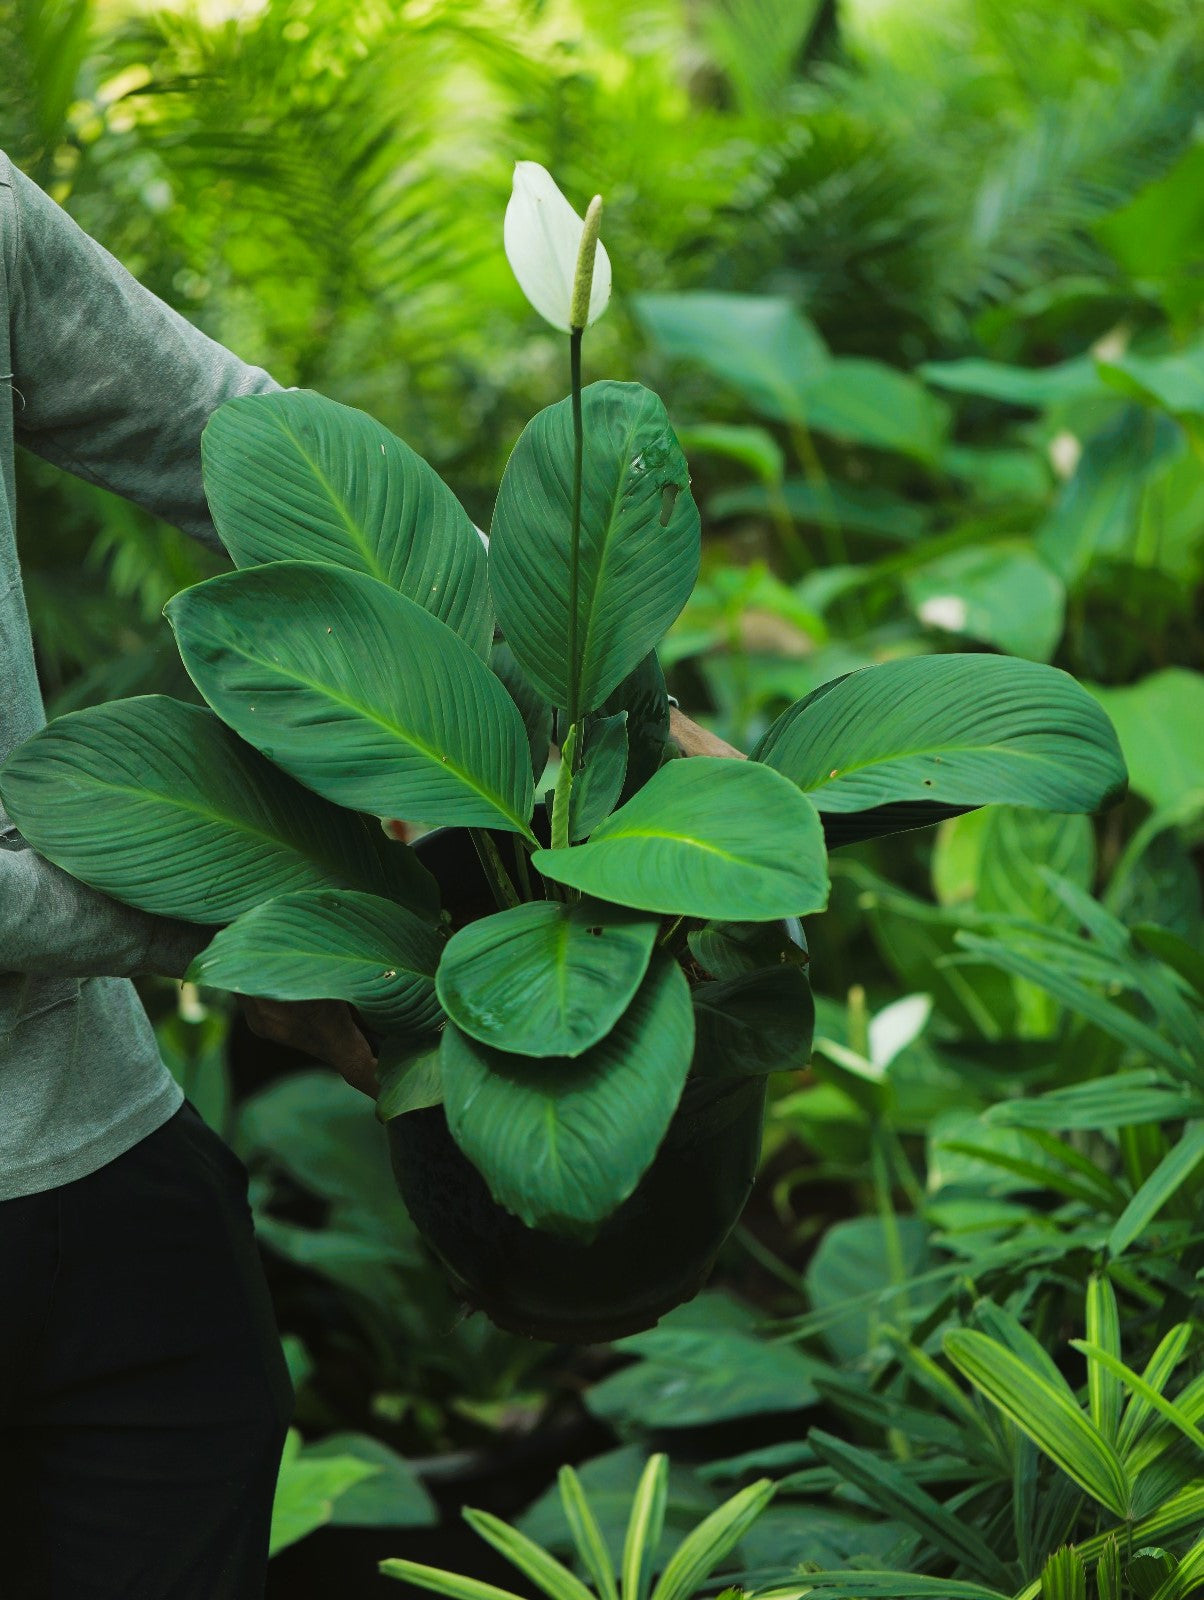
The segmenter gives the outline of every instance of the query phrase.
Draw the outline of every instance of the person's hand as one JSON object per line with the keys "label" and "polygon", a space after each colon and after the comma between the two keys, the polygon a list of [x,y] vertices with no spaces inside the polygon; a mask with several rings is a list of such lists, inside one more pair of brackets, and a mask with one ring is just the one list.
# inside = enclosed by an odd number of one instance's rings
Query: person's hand
{"label": "person's hand", "polygon": [[703,728],[686,716],[676,706],[670,706],[670,736],[686,757],[698,755],[745,759],[744,753]]}
{"label": "person's hand", "polygon": [[378,1092],[377,1063],[372,1047],[357,1023],[349,1005],[340,1000],[283,1001],[258,997],[243,996],[243,1010],[252,1031],[263,1038],[292,1047],[327,1063],[353,1087],[375,1100]]}

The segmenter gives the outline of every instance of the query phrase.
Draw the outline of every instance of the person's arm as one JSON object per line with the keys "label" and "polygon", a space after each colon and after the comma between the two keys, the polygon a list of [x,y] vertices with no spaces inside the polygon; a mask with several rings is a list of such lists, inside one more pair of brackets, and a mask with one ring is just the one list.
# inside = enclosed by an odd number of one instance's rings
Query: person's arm
{"label": "person's arm", "polygon": [[[17,442],[70,471],[135,501],[213,548],[222,548],[210,518],[201,482],[200,436],[208,416],[228,397],[280,388],[263,370],[246,364],[197,330],[140,284],[53,201],[0,154],[0,227],[9,305],[15,438]],[[90,889],[28,849],[0,813],[0,886],[0,971],[127,976],[152,973],[178,977],[214,930],[141,912]]]}
{"label": "person's arm", "polygon": [[202,489],[200,439],[205,422],[222,402],[238,395],[277,391],[280,386],[262,369],[244,363],[153,295],[22,172],[0,157],[0,180],[11,180],[15,250],[10,296],[15,435],[17,442],[63,468],[135,502],[214,549],[222,550]]}

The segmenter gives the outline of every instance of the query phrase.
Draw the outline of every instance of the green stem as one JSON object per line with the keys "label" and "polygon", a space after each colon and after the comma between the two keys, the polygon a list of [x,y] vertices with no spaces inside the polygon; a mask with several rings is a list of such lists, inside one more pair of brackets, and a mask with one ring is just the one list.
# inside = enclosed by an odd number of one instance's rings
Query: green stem
{"label": "green stem", "polygon": [[571,842],[570,818],[571,808],[571,795],[578,739],[578,725],[572,724],[561,748],[560,765],[553,797],[550,844],[553,849],[568,848]]}
{"label": "green stem", "polygon": [[569,704],[566,709],[570,726],[576,725],[580,719],[580,687],[581,665],[578,656],[578,612],[580,524],[583,466],[583,431],[581,397],[581,345],[584,328],[573,328],[570,334],[570,368],[572,413],[574,436],[574,469],[569,571],[569,613],[568,632]]}
{"label": "green stem", "polygon": [[512,841],[512,849],[515,865],[515,871],[523,899],[529,901],[534,898],[528,866],[527,849],[523,842],[516,836]]}
{"label": "green stem", "polygon": [[509,909],[517,906],[522,902],[512,883],[492,838],[485,828],[470,828],[469,832],[483,870],[488,881],[495,900],[500,909]]}

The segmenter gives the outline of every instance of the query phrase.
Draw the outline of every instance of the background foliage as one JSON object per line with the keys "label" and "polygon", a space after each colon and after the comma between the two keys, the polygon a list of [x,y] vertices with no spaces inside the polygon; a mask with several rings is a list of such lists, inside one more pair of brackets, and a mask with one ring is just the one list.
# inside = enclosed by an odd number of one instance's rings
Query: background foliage
{"label": "background foliage", "polygon": [[[832,911],[809,928],[820,1025],[812,1067],[779,1080],[756,1197],[708,1295],[612,1351],[523,1345],[458,1312],[400,1210],[374,1126],[339,1081],[275,1060],[194,997],[148,992],[172,1069],[244,1156],[298,1390],[298,1437],[282,1474],[274,1569],[280,1594],[394,1592],[374,1563],[407,1553],[492,1573],[455,1529],[460,1503],[486,1503],[568,1554],[558,1500],[541,1492],[571,1458],[613,1544],[648,1451],[671,1449],[666,1545],[737,1485],[768,1473],[779,1491],[727,1564],[749,1586],[787,1581],[809,1563],[821,1593],[1190,1596],[1195,1579],[1181,1558],[1204,1523],[1200,1290],[1204,1180],[1200,848],[1204,833],[1204,144],[1204,22],[1192,0],[947,0],[923,9],[858,0],[288,1],[164,10],[96,0],[0,0],[0,145],[150,287],[211,334],[279,378],[370,410],[434,464],[484,526],[512,443],[531,413],[568,392],[562,344],[528,310],[502,256],[501,220],[515,158],[542,161],[577,204],[602,191],[617,301],[589,342],[586,377],[639,377],[663,395],[687,453],[704,519],[704,577],[663,653],[677,696],[746,749],[784,704],[859,664],[939,650],[988,649],[1061,665],[1091,685],[1117,725],[1133,779],[1126,804],[1094,821],[999,807],[835,855]],[[152,689],[191,698],[159,614],[165,600],[217,564],[138,509],[22,458],[19,518],[25,581],[51,711]]]}

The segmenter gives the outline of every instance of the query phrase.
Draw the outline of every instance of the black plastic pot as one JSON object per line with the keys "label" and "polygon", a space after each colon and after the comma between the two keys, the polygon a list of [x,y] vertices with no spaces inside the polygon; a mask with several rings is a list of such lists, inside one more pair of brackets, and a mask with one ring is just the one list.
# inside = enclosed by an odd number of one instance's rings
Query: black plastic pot
{"label": "black plastic pot", "polygon": [[[766,1090],[764,1078],[690,1079],[656,1158],[631,1196],[607,1219],[593,1240],[585,1244],[528,1227],[492,1199],[485,1182],[452,1139],[441,1106],[408,1113],[387,1123],[393,1170],[401,1196],[422,1236],[444,1264],[457,1291],[501,1327],[547,1341],[596,1342],[647,1329],[672,1307],[693,1297],[704,1285],[718,1252],[749,1198],[759,1158]],[[474,916],[492,909],[473,847],[464,831],[448,829],[424,837],[416,847],[442,886],[446,906],[471,908]],[[504,836],[494,836],[505,851]]]}

